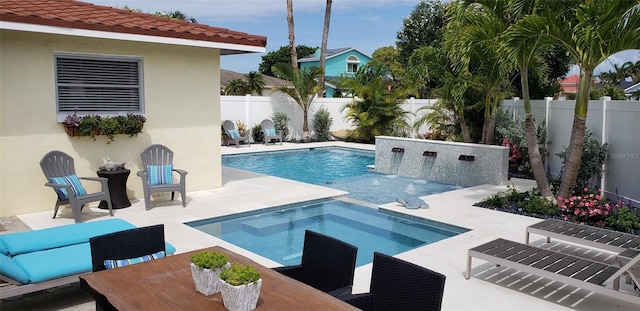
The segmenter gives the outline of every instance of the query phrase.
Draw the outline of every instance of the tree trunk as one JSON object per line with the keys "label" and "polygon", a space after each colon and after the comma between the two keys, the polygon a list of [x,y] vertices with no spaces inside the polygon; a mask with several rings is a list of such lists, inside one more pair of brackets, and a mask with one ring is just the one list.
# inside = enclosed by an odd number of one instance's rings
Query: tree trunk
{"label": "tree trunk", "polygon": [[558,197],[567,198],[571,196],[576,183],[577,175],[581,159],[586,126],[586,119],[578,115],[574,115],[574,119],[572,128],[572,132],[569,145],[567,149],[566,156],[560,188],[558,195]]}
{"label": "tree trunk", "polygon": [[485,144],[489,145],[493,144],[496,121],[496,117],[495,112],[493,112],[488,121],[488,123],[486,133],[486,137]]}
{"label": "tree trunk", "polygon": [[490,144],[487,140],[489,125],[490,111],[491,109],[490,94],[487,93],[485,96],[485,104],[484,117],[482,130],[481,143],[484,144]]}
{"label": "tree trunk", "polygon": [[525,114],[525,132],[530,163],[536,183],[541,195],[546,198],[551,199],[554,197],[550,187],[540,152],[538,143],[537,134],[532,118],[528,80],[528,68],[520,68],[520,73]]}
{"label": "tree trunk", "polygon": [[319,78],[319,84],[318,97],[320,98],[324,97],[324,87],[325,75],[324,70],[326,58],[327,44],[329,31],[331,11],[332,0],[327,0],[326,3],[325,17],[324,19],[323,34],[321,46],[321,50],[319,67],[323,70]]}
{"label": "tree trunk", "polygon": [[460,119],[460,124],[463,137],[463,141],[467,143],[471,143],[471,140],[469,132],[463,115]]}
{"label": "tree trunk", "polygon": [[303,129],[302,140],[304,141],[308,141],[309,137],[308,120],[308,108],[303,110]]}
{"label": "tree trunk", "polygon": [[291,63],[294,71],[298,70],[297,54],[295,42],[294,28],[293,7],[292,0],[287,0],[287,14],[288,34],[290,49],[290,53]]}
{"label": "tree trunk", "polygon": [[586,126],[586,120],[588,108],[588,103],[593,75],[593,70],[581,70],[579,85],[574,114],[574,117],[569,145],[567,149],[562,179],[558,196],[563,198],[567,198],[571,196],[576,183],[577,175],[581,159]]}

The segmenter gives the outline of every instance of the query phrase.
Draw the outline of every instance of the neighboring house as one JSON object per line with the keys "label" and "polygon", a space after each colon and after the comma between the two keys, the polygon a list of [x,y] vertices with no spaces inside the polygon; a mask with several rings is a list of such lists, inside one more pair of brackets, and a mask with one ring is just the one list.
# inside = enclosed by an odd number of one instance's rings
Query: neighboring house
{"label": "neighboring house", "polygon": [[561,85],[562,93],[567,94],[573,94],[577,93],[577,91],[579,83],[579,75],[571,75],[559,81],[560,85]]}
{"label": "neighboring house", "polygon": [[[371,57],[360,51],[354,48],[341,48],[337,49],[327,49],[324,72],[325,72],[325,97],[333,97],[336,87],[335,83],[336,77],[342,76],[347,77],[353,77],[360,68],[368,63],[371,59]],[[314,66],[319,67],[320,63],[320,49],[317,49],[315,53],[298,60],[299,66],[302,69]]]}
{"label": "neighboring house", "polygon": [[[293,87],[289,81],[266,75],[262,74],[263,79],[265,83],[264,89],[262,93],[256,95],[265,96],[270,96],[274,92],[275,87],[284,85]],[[240,73],[228,70],[220,69],[221,89],[221,94],[224,94],[224,90],[230,81],[234,79],[240,79],[246,81],[245,74]]]}
{"label": "neighboring house", "polygon": [[[140,153],[151,144],[163,144],[174,150],[174,165],[188,171],[187,190],[192,191],[221,187],[221,172],[220,121],[220,56],[241,53],[265,52],[266,37],[260,36],[76,1],[34,0],[0,0],[0,175],[0,215],[6,216],[39,211],[52,211],[57,196],[51,188],[44,186],[46,181],[38,162],[50,150],[59,150],[73,156],[78,176],[95,176],[100,165],[107,159],[124,163],[131,172],[127,184],[127,194],[133,200],[142,198],[142,181],[136,174],[142,167]],[[107,144],[106,137],[98,136],[96,142],[87,137],[68,137],[61,121],[77,110],[78,114],[114,115],[131,113],[144,115],[146,119],[142,133],[135,137],[117,135],[114,142]],[[99,188],[87,183],[88,191]]]}
{"label": "neighboring house", "polygon": [[640,83],[636,83],[636,84],[630,86],[624,89],[625,95],[625,97],[629,100],[640,100]]}

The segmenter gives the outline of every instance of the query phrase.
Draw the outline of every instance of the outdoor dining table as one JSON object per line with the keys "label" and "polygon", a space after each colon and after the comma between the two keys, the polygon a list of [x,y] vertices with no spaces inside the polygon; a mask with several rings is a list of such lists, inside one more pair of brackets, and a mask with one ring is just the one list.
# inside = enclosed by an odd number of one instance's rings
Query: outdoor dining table
{"label": "outdoor dining table", "polygon": [[206,296],[195,290],[190,268],[190,257],[201,251],[221,252],[229,256],[230,263],[252,264],[261,273],[262,285],[256,310],[359,310],[354,307],[319,290],[281,274],[250,259],[221,247],[217,246],[170,256],[164,258],[118,268],[91,273],[80,276],[80,286],[96,300],[99,310],[225,310],[220,293]]}

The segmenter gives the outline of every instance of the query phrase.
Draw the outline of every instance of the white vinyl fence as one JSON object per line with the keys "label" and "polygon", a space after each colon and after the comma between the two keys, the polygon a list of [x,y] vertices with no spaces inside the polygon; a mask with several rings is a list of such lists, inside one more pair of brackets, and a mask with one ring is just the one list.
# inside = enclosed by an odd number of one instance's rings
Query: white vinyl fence
{"label": "white vinyl fence", "polygon": [[[601,187],[611,197],[618,195],[637,202],[635,206],[640,205],[640,101],[613,101],[606,97],[600,100],[591,100],[589,104],[587,127],[600,141],[609,143],[609,159],[606,163],[606,171]],[[287,96],[275,92],[272,96],[221,96],[221,115],[223,120],[240,121],[251,127],[266,119],[271,119],[274,112],[285,112],[290,118],[290,133],[292,139],[300,139],[302,134],[303,113],[300,107]],[[548,138],[551,142],[547,162],[547,170],[552,177],[558,177],[562,168],[562,161],[555,155],[568,145],[573,121],[575,100],[555,100],[548,98],[544,100],[532,100],[532,109],[537,121],[546,116]],[[324,107],[331,113],[333,122],[330,130],[353,129],[352,124],[345,120],[341,110],[344,105],[352,101],[352,98],[316,98],[311,107],[308,118],[311,135],[313,137],[313,117],[316,111]],[[409,124],[431,110],[419,108],[433,105],[436,100],[415,99],[411,98],[403,104],[403,108],[409,112]],[[516,99],[502,101],[502,107],[508,109],[515,119],[520,119],[524,113],[522,100]],[[423,126],[415,135],[423,134],[427,129]]]}
{"label": "white vinyl fence", "polygon": [[[609,197],[614,198],[618,195],[636,202],[634,206],[638,207],[640,202],[640,101],[611,100],[608,96],[601,99],[589,101],[589,106],[586,125],[593,135],[602,143],[608,143],[609,158],[605,164],[605,174],[600,186]],[[569,144],[574,114],[575,100],[553,100],[549,98],[543,100],[532,100],[532,111],[537,121],[545,116],[548,132],[548,139],[551,143],[546,163],[548,173],[553,177],[559,177],[562,169],[562,160],[555,155],[561,151]],[[523,100],[516,99],[503,101],[502,107],[510,110],[516,120],[520,119],[524,116]]]}
{"label": "white vinyl fence", "polygon": [[[234,122],[240,121],[244,123],[249,127],[252,127],[265,119],[272,119],[273,112],[284,112],[290,117],[290,139],[300,139],[302,135],[303,111],[290,97],[277,93],[270,96],[221,96],[221,112],[222,120],[230,120]],[[333,123],[330,129],[332,131],[342,129],[352,129],[353,125],[344,118],[345,114],[341,112],[342,108],[353,100],[353,98],[316,98],[313,103],[309,111],[308,119],[311,136],[314,137],[313,118],[315,114],[319,109],[326,108],[331,114]],[[416,118],[415,114],[417,110],[418,117],[429,111],[426,109],[419,111],[422,106],[431,106],[436,100],[424,99],[412,99],[403,104],[403,108],[410,112],[408,121],[411,125]],[[424,133],[427,128],[421,128],[419,132]]]}

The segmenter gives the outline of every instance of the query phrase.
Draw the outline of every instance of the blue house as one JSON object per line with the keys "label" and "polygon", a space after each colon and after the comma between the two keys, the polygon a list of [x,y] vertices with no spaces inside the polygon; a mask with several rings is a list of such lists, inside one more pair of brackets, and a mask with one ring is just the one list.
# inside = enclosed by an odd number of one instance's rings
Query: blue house
{"label": "blue house", "polygon": [[[327,53],[325,63],[325,97],[333,97],[336,89],[335,81],[337,77],[341,76],[346,77],[353,77],[360,68],[368,63],[371,59],[371,57],[360,51],[354,48],[341,48],[337,49],[327,49]],[[305,57],[298,60],[300,69],[303,69],[314,66],[319,67],[320,57],[320,49],[317,49],[314,54]]]}

